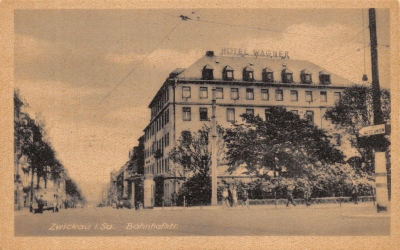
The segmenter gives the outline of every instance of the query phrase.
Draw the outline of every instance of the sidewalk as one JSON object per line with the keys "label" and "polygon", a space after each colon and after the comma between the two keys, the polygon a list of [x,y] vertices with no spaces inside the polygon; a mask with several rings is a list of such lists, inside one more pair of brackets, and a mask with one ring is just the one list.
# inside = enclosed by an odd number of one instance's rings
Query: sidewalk
{"label": "sidewalk", "polygon": [[390,218],[390,207],[388,212],[384,212],[378,213],[376,209],[372,202],[363,202],[358,204],[350,203],[343,203],[340,205],[339,203],[323,204],[312,204],[311,206],[307,206],[303,204],[298,204],[296,207],[292,206],[287,207],[284,205],[250,205],[248,209],[246,206],[238,205],[237,207],[229,208],[225,206],[220,205],[216,206],[204,206],[182,207],[177,206],[171,207],[155,207],[152,209],[144,209],[150,212],[151,210],[160,211],[164,210],[167,211],[173,211],[212,210],[248,210],[246,209],[255,210],[273,210],[277,209],[281,210],[285,210],[322,209],[341,209],[345,210],[342,214],[342,216],[350,218],[358,218],[362,217],[369,218],[383,218],[387,217]]}
{"label": "sidewalk", "polygon": [[26,208],[22,208],[19,210],[14,210],[14,216],[26,215],[30,213],[29,208],[24,207]]}
{"label": "sidewalk", "polygon": [[[368,206],[362,207],[364,208],[361,212],[360,209],[353,209],[344,213],[342,213],[342,216],[348,218],[390,218],[391,214],[390,203],[389,203],[387,212],[379,212],[378,214],[377,210],[376,203],[375,206],[370,202],[368,202]],[[359,204],[355,205],[353,206],[358,206]]]}

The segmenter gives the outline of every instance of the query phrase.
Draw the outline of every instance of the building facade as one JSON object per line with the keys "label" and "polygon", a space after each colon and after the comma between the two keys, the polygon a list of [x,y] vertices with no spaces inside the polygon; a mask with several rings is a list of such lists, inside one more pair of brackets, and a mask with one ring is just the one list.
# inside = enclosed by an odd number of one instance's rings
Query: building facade
{"label": "building facade", "polygon": [[[150,103],[151,117],[149,124],[144,130],[145,152],[145,161],[144,172],[146,176],[161,176],[165,177],[163,194],[166,204],[170,203],[172,194],[178,191],[183,184],[181,180],[185,173],[169,159],[169,153],[174,147],[182,132],[186,130],[195,132],[205,125],[210,126],[211,122],[212,89],[215,89],[216,109],[216,124],[225,127],[229,127],[234,123],[241,122],[240,115],[244,113],[258,115],[264,119],[268,119],[268,113],[271,106],[282,106],[328,131],[334,131],[332,124],[323,118],[326,109],[333,106],[340,100],[343,90],[355,84],[314,64],[303,60],[292,60],[285,57],[279,58],[257,57],[237,57],[217,56],[210,50],[208,53],[186,69],[178,68],[171,73]],[[340,147],[340,134],[333,134]],[[220,170],[219,176],[227,175]]]}

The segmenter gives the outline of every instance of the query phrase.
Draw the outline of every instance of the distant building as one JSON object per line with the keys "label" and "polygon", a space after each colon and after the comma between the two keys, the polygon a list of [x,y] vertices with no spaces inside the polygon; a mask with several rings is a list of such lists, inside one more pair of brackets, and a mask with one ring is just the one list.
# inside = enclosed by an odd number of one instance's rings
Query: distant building
{"label": "distant building", "polygon": [[[177,167],[169,158],[169,153],[177,143],[182,131],[187,130],[194,132],[201,128],[204,124],[210,126],[212,89],[216,90],[216,114],[217,124],[223,127],[228,127],[235,123],[240,121],[240,115],[244,113],[258,115],[264,119],[268,119],[269,109],[273,106],[282,106],[322,128],[332,131],[333,125],[323,118],[326,109],[335,105],[340,99],[344,89],[355,84],[338,75],[328,72],[319,66],[304,60],[294,60],[285,58],[251,57],[236,57],[216,56],[212,51],[208,51],[205,55],[186,69],[180,68],[173,71],[163,84],[149,105],[151,112],[151,120],[144,130],[145,152],[145,159],[144,172],[149,180],[154,176],[163,176],[165,180],[162,192],[166,203],[171,203],[171,194],[178,191],[182,185],[181,177],[176,174]],[[220,167],[219,178],[233,176]],[[341,136],[338,132],[335,136],[336,144],[341,147]]]}
{"label": "distant building", "polygon": [[138,139],[138,146],[136,146],[131,150],[129,152],[129,159],[119,170],[115,170],[110,173],[109,196],[108,200],[109,200],[108,204],[111,205],[121,199],[129,199],[132,207],[137,203],[143,203],[143,185],[144,153],[144,135]]}

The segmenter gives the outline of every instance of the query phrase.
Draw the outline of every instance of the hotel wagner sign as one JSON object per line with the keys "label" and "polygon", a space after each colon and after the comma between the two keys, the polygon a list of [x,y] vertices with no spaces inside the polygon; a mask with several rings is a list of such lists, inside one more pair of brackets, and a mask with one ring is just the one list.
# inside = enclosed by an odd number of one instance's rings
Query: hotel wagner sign
{"label": "hotel wagner sign", "polygon": [[247,52],[248,51],[244,48],[222,48],[221,55],[238,56],[248,56],[263,57],[272,58],[289,59],[288,51],[278,51],[272,50],[252,49],[254,50]]}

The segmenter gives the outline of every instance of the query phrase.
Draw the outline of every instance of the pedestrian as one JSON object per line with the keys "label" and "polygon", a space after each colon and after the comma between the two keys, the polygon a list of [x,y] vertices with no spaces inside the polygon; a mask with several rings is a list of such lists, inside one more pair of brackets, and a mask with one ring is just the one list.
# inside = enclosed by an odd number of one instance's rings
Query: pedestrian
{"label": "pedestrian", "polygon": [[232,188],[233,190],[232,186],[233,188],[232,184],[230,184],[228,190],[228,196],[229,206],[232,207],[233,205],[233,197]]}
{"label": "pedestrian", "polygon": [[352,192],[351,190],[352,194],[352,198],[354,202],[354,204],[358,204],[358,189],[357,185],[353,183]]}
{"label": "pedestrian", "polygon": [[309,206],[311,205],[311,189],[309,184],[306,184],[304,193],[304,197],[306,205]]}
{"label": "pedestrian", "polygon": [[244,190],[243,195],[243,199],[244,203],[247,207],[248,209],[249,207],[248,194],[247,190]]}
{"label": "pedestrian", "polygon": [[232,201],[233,199],[232,203],[232,207],[236,207],[237,205],[237,198],[238,200],[237,195],[237,191],[236,186],[233,186],[232,193]]}
{"label": "pedestrian", "polygon": [[39,213],[43,213],[44,202],[43,201],[43,197],[41,194],[39,198],[38,196],[37,202],[38,206],[38,211]]}
{"label": "pedestrian", "polygon": [[172,194],[172,200],[173,206],[176,206],[178,196],[175,190]]}
{"label": "pedestrian", "polygon": [[228,208],[230,207],[228,201],[228,195],[229,197],[228,189],[225,187],[224,186],[222,193],[222,203],[223,207],[225,204]]}
{"label": "pedestrian", "polygon": [[294,203],[293,196],[293,190],[295,189],[295,185],[294,184],[290,184],[287,188],[287,200],[288,198],[286,206],[287,207],[289,206],[289,202],[290,202],[295,206],[297,205]]}

